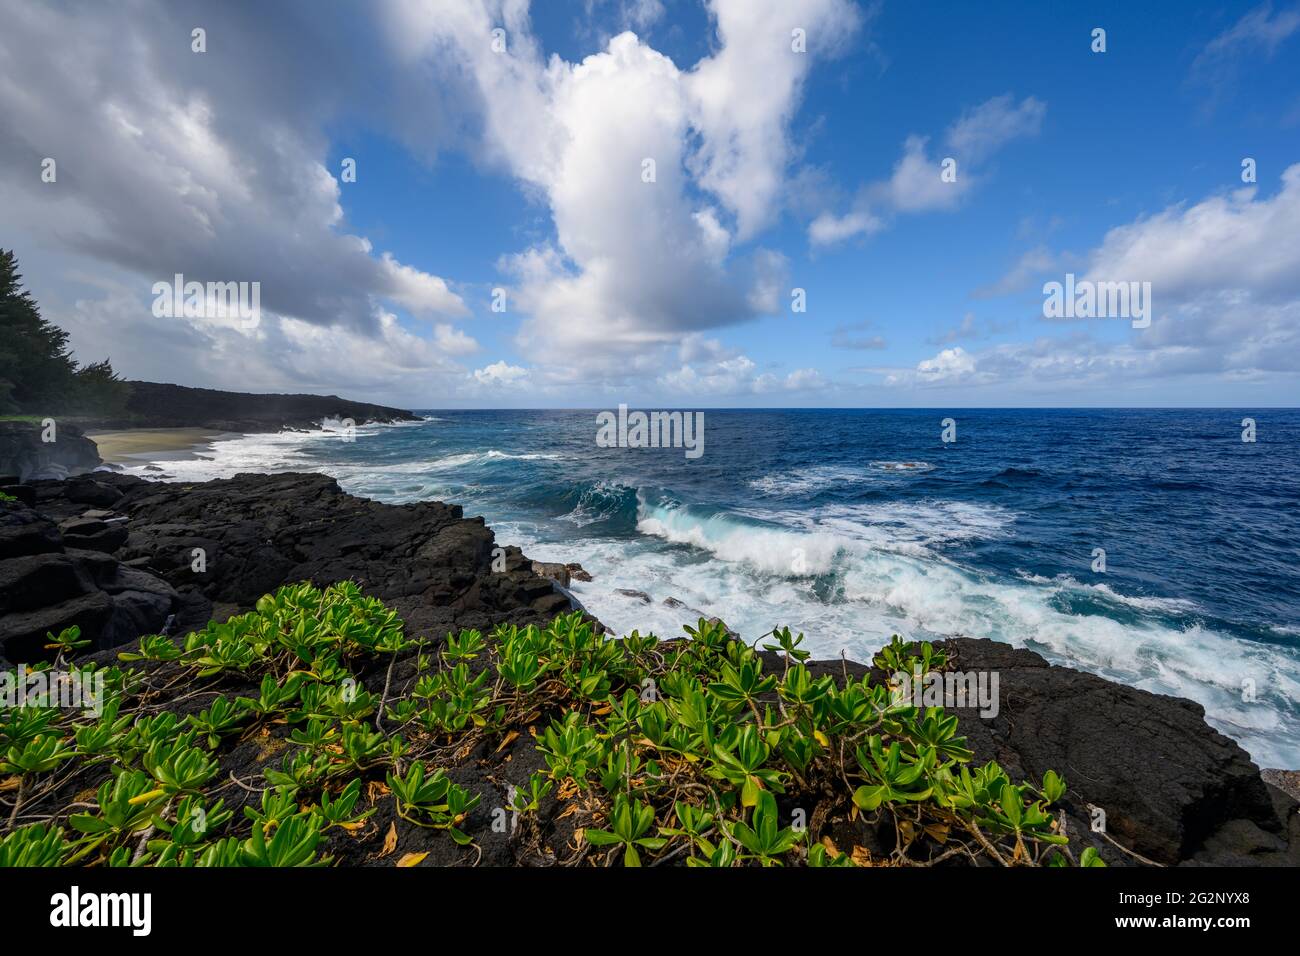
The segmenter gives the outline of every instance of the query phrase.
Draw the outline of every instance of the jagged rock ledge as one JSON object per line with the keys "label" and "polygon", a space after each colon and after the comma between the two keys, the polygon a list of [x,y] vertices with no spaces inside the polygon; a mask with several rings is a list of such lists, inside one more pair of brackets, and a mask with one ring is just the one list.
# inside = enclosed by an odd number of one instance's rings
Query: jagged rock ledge
{"label": "jagged rock ledge", "polygon": [[[319,585],[351,578],[399,612],[410,632],[436,639],[462,627],[489,631],[498,623],[542,623],[575,605],[559,583],[579,566],[536,564],[510,546],[497,553],[494,535],[481,518],[464,518],[461,507],[433,502],[392,506],[347,495],[330,477],[314,474],[246,475],[202,483],[149,482],[129,476],[100,473],[66,481],[37,481],[23,486],[25,502],[0,503],[0,665],[41,655],[44,634],[77,623],[101,652],[148,632],[184,633],[251,608],[258,597],[284,583],[308,579]],[[1070,788],[1064,803],[1072,843],[1094,846],[1111,865],[1300,865],[1300,821],[1295,800],[1265,781],[1244,750],[1206,724],[1199,704],[1122,686],[1092,675],[1050,665],[1037,654],[989,641],[956,637],[945,642],[959,670],[999,672],[1001,711],[989,720],[972,710],[955,711],[977,761],[997,760],[1016,779],[1039,779],[1049,767],[1063,774]],[[862,676],[869,668],[852,662],[826,661],[809,665],[818,674]],[[1105,812],[1107,837],[1091,831],[1095,807]],[[539,756],[521,751],[516,758],[534,764]],[[532,750],[532,741],[518,740],[515,749]]]}

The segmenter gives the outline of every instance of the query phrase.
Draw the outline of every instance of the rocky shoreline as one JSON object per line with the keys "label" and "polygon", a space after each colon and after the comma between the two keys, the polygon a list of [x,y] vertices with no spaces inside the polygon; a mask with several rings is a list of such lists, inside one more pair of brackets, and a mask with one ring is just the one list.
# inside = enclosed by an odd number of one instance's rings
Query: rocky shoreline
{"label": "rocky shoreline", "polygon": [[[349,421],[355,425],[419,421],[418,417],[407,410],[343,399],[333,395],[240,393],[168,384],[130,381],[131,392],[122,415],[114,417],[81,417],[53,416],[47,419],[0,420],[0,491],[29,480],[63,478],[88,472],[103,464],[94,441],[85,435],[87,431],[198,428],[215,432],[252,434],[293,430],[314,430],[326,421]],[[53,421],[53,431],[48,433],[44,421]]]}
{"label": "rocky shoreline", "polygon": [[[438,639],[466,627],[488,632],[498,624],[541,624],[576,606],[563,585],[581,566],[533,563],[516,548],[499,546],[481,518],[466,518],[458,506],[432,502],[392,506],[348,495],[329,477],[316,474],[246,475],[200,483],[151,482],[129,476],[99,472],[67,480],[39,480],[22,484],[22,501],[0,503],[0,666],[40,657],[46,632],[77,624],[104,660],[115,659],[118,647],[150,632],[180,635],[250,609],[260,596],[287,582],[309,580],[321,586],[349,578],[400,614],[408,632]],[[944,642],[958,669],[999,673],[1002,704],[996,717],[982,718],[974,709],[954,711],[977,761],[996,760],[1015,778],[1039,778],[1049,767],[1063,774],[1070,787],[1063,805],[1071,842],[1080,848],[1094,846],[1110,865],[1300,865],[1300,822],[1295,799],[1267,781],[1240,746],[1205,724],[1203,708],[1190,701],[1152,694],[1048,663],[1032,652],[985,640],[955,637]],[[492,788],[492,760],[470,754],[460,772],[468,780]],[[860,676],[870,668],[846,660],[811,663],[813,675]],[[527,767],[539,760],[532,741],[520,739],[505,757]],[[1099,809],[1106,817],[1105,835],[1091,831]],[[1286,785],[1286,772],[1270,772],[1272,781]]]}

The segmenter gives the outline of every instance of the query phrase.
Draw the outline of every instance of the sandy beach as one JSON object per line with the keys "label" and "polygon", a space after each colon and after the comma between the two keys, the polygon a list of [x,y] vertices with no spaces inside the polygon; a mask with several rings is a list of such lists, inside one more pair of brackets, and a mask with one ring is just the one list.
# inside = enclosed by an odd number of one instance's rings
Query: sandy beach
{"label": "sandy beach", "polygon": [[210,449],[214,442],[239,437],[238,433],[225,432],[199,428],[154,428],[91,432],[86,435],[97,444],[100,456],[106,463],[121,464],[139,464],[149,462],[192,460],[203,456],[202,452]]}

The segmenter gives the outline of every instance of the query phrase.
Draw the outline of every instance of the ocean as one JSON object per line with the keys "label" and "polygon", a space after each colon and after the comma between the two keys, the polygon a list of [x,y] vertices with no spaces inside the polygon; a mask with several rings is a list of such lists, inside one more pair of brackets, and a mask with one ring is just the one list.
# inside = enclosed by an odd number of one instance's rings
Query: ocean
{"label": "ocean", "polygon": [[[781,625],[802,633],[813,656],[865,660],[894,634],[923,639],[959,634],[1002,641],[1136,687],[1199,701],[1213,726],[1240,742],[1260,765],[1300,769],[1300,410],[705,410],[703,454],[691,458],[680,448],[599,447],[596,411],[427,411],[419,423],[359,428],[352,442],[339,432],[259,434],[215,443],[199,460],[162,462],[167,477],[197,480],[248,471],[315,470],[333,475],[351,493],[389,502],[438,499],[485,517],[501,543],[519,545],[535,560],[580,562],[595,578],[572,589],[589,610],[614,630],[673,636],[699,616],[719,616],[749,641]],[[1255,419],[1255,442],[1243,442],[1243,418]],[[954,420],[956,441],[941,440],[946,417]]]}

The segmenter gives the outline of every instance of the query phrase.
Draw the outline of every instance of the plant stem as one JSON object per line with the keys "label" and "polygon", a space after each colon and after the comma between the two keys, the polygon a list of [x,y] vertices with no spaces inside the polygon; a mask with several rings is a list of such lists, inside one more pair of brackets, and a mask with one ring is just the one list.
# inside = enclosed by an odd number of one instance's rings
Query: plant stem
{"label": "plant stem", "polygon": [[21,807],[26,787],[26,777],[24,776],[19,778],[19,786],[15,798],[15,802],[7,824],[7,829],[13,829]]}

